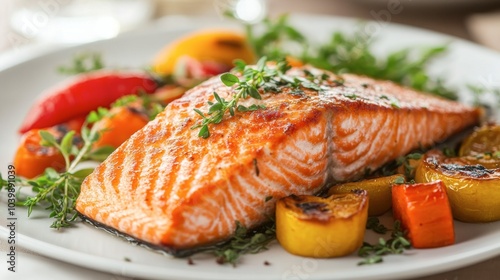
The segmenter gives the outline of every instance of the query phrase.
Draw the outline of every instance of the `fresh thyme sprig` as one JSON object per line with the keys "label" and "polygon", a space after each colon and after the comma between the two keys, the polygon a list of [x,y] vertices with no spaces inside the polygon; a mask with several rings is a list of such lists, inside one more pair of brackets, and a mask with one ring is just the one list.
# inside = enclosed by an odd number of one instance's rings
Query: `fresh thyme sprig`
{"label": "fresh thyme sprig", "polygon": [[366,228],[367,229],[373,230],[375,232],[380,234],[384,234],[388,232],[389,230],[385,225],[381,224],[378,218],[374,217],[369,217],[367,221]]}
{"label": "fresh thyme sprig", "polygon": [[[85,161],[95,161],[100,162],[104,160],[114,151],[114,147],[106,146],[98,148],[92,146],[98,140],[104,129],[92,124],[101,120],[106,117],[112,117],[113,111],[105,108],[98,108],[97,110],[90,112],[78,136],[75,131],[69,131],[60,139],[56,139],[56,137],[47,131],[43,130],[39,132],[41,139],[41,145],[54,148],[59,151],[64,159],[65,164],[63,172],[59,172],[52,168],[47,168],[43,175],[31,180],[18,179],[18,182],[21,187],[26,186],[32,186],[32,191],[37,194],[17,201],[28,208],[28,216],[30,216],[35,206],[38,205],[46,206],[46,210],[51,210],[49,217],[57,219],[52,223],[51,227],[58,229],[71,226],[77,217],[75,209],[75,203],[80,191],[80,187],[83,181],[93,170],[93,168],[80,169],[79,164]],[[155,100],[146,99],[135,96],[124,96],[113,103],[111,107],[131,106],[134,103],[140,103],[139,107],[145,110],[145,114],[152,118],[160,111],[164,108],[162,104]],[[0,190],[9,183],[0,176]]]}
{"label": "fresh thyme sprig", "polygon": [[278,61],[275,68],[268,67],[266,57],[262,57],[257,64],[255,68],[247,65],[241,60],[235,62],[235,71],[242,75],[242,79],[231,73],[225,73],[220,76],[221,81],[228,87],[235,87],[234,92],[229,101],[221,97],[215,91],[213,94],[216,102],[208,102],[209,107],[208,112],[204,113],[198,109],[193,110],[202,117],[202,121],[192,127],[192,129],[200,128],[199,136],[207,139],[210,135],[209,128],[209,124],[216,124],[220,123],[227,111],[232,117],[236,112],[244,112],[253,111],[266,108],[264,105],[253,104],[249,106],[244,106],[239,103],[240,99],[245,99],[249,97],[259,100],[262,99],[259,89],[263,87],[274,91],[278,90],[278,86],[283,84],[283,78],[285,73],[290,67],[285,60]]}
{"label": "fresh thyme sprig", "polygon": [[[362,246],[358,251],[358,255],[365,259],[357,264],[362,265],[373,264],[383,262],[383,256],[390,254],[402,254],[406,250],[410,249],[411,245],[409,241],[405,238],[405,235],[401,228],[400,221],[394,221],[394,228],[392,231],[390,239],[386,240],[380,237],[378,243],[372,245],[366,242],[364,242]],[[377,218],[373,218],[367,222],[367,228],[374,230],[375,232],[383,234],[390,230],[385,227],[386,226],[381,225]]]}
{"label": "fresh thyme sprig", "polygon": [[0,175],[0,192],[5,186],[7,189],[8,185],[8,181],[4,179],[3,178],[1,172]]}
{"label": "fresh thyme sprig", "polygon": [[396,159],[396,162],[398,166],[403,166],[404,170],[404,175],[405,173],[406,178],[410,180],[413,179],[416,167],[415,166],[411,164],[410,160],[418,160],[422,158],[423,154],[424,153],[418,152],[414,152],[412,153],[405,155],[407,156],[402,156]]}
{"label": "fresh thyme sprig", "polygon": [[233,265],[236,265],[241,255],[250,253],[254,254],[267,249],[268,244],[275,239],[275,226],[274,222],[259,232],[249,232],[240,222],[236,221],[236,227],[234,235],[229,241],[220,247],[216,248],[213,252],[217,257],[217,262],[220,264],[229,263]]}
{"label": "fresh thyme sprig", "polygon": [[30,216],[34,207],[41,204],[46,205],[46,209],[51,210],[49,217],[57,219],[52,223],[51,227],[57,229],[71,226],[72,222],[76,220],[77,214],[74,209],[76,200],[80,192],[80,186],[84,179],[94,169],[79,169],[78,165],[83,161],[91,156],[93,143],[97,141],[99,137],[99,132],[96,126],[89,127],[89,125],[103,117],[107,112],[107,110],[100,110],[89,115],[86,123],[82,126],[81,133],[82,145],[75,144],[76,134],[73,130],[69,132],[59,142],[53,135],[46,131],[42,130],[39,132],[42,140],[42,145],[55,148],[60,152],[64,159],[65,163],[65,171],[60,173],[52,168],[47,168],[43,175],[32,180],[26,180],[23,184],[31,185],[35,196],[29,197],[22,201],[24,206],[28,207],[28,216]]}
{"label": "fresh thyme sprig", "polygon": [[82,53],[74,56],[73,59],[72,64],[68,66],[59,66],[57,70],[59,73],[67,75],[72,75],[89,72],[97,70],[104,68],[104,64],[100,54],[98,53]]}

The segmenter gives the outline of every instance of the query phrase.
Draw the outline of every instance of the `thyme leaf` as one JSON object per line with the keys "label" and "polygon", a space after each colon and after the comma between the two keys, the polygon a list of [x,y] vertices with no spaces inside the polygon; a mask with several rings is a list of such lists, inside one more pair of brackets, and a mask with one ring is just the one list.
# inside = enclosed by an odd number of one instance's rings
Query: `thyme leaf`
{"label": "thyme leaf", "polygon": [[52,168],[47,168],[43,175],[31,180],[21,180],[21,184],[31,186],[35,195],[19,201],[28,208],[28,217],[32,214],[33,208],[38,205],[44,205],[46,209],[51,211],[49,217],[56,219],[50,227],[57,229],[66,227],[70,227],[77,217],[77,214],[74,208],[78,196],[80,192],[80,187],[85,177],[92,172],[92,169],[80,169],[77,165],[87,158],[92,158],[92,144],[99,139],[99,130],[94,126],[90,127],[90,124],[96,122],[107,114],[108,110],[102,109],[97,111],[93,111],[87,118],[86,123],[82,126],[81,137],[83,141],[83,145],[77,145],[78,141],[74,141],[76,136],[74,131],[70,131],[64,135],[60,141],[47,131],[42,130],[39,132],[41,139],[41,144],[48,147],[52,147],[58,150],[65,160],[65,171],[60,173]]}
{"label": "thyme leaf", "polygon": [[397,166],[403,166],[405,176],[410,180],[412,180],[414,176],[414,172],[416,168],[416,167],[411,164],[410,160],[418,160],[422,158],[423,154],[423,152],[414,152],[414,153],[407,154],[409,155],[398,157],[396,161]]}
{"label": "thyme leaf", "polygon": [[[365,241],[362,246],[358,251],[358,256],[362,257],[365,259],[357,264],[359,265],[366,265],[378,263],[383,262],[383,256],[390,254],[402,254],[406,250],[411,249],[411,243],[405,238],[405,234],[401,228],[400,220],[399,222],[398,220],[394,222],[394,228],[392,231],[390,239],[379,238],[378,243],[374,244],[370,244]],[[376,232],[381,233],[386,233],[389,229],[379,223],[378,219],[374,218],[370,218],[367,223],[367,228],[369,227]]]}
{"label": "thyme leaf", "polygon": [[213,93],[214,101],[207,102],[209,106],[208,112],[203,112],[197,108],[193,110],[203,119],[191,127],[191,129],[201,128],[197,136],[204,138],[210,137],[209,125],[221,123],[227,111],[232,117],[237,112],[243,112],[254,111],[267,108],[263,105],[259,104],[253,104],[249,106],[240,105],[239,102],[242,99],[252,98],[258,100],[263,99],[258,89],[265,88],[273,88],[278,89],[278,87],[288,83],[284,77],[286,71],[290,68],[285,60],[278,61],[275,68],[267,67],[267,57],[262,57],[257,64],[255,68],[247,65],[242,61],[236,61],[234,70],[241,75],[242,79],[231,73],[225,73],[220,76],[222,83],[229,87],[234,87],[234,91],[228,100],[222,97],[216,92]]}
{"label": "thyme leaf", "polygon": [[367,221],[366,228],[367,229],[373,230],[375,232],[381,234],[385,234],[389,230],[385,225],[381,224],[378,218],[374,217],[369,217]]}
{"label": "thyme leaf", "polygon": [[241,255],[249,253],[254,254],[267,249],[267,245],[273,240],[275,239],[275,224],[273,223],[267,226],[263,230],[256,232],[250,232],[238,221],[236,221],[236,228],[233,237],[226,243],[222,246],[215,249],[211,252],[217,256],[217,262],[220,264],[229,263],[235,266],[241,256]]}
{"label": "thyme leaf", "polygon": [[0,175],[0,192],[4,187],[7,188],[8,188],[9,184],[8,181],[3,178],[1,172]]}
{"label": "thyme leaf", "polygon": [[71,65],[67,66],[59,66],[57,70],[59,73],[67,75],[73,75],[77,74],[90,72],[104,68],[104,64],[101,55],[98,53],[82,53],[74,56]]}

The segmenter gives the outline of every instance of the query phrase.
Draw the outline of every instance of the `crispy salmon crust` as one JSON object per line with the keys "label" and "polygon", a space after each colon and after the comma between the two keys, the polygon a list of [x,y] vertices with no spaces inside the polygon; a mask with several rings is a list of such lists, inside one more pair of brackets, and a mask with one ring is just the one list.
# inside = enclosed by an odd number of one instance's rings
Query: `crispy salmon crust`
{"label": "crispy salmon crust", "polygon": [[[303,87],[301,92],[285,87],[278,93],[262,93],[262,100],[243,100],[244,106],[256,103],[265,105],[266,109],[244,113],[238,112],[233,118],[228,114],[220,124],[210,125],[211,137],[204,139],[198,136],[199,129],[191,129],[201,118],[192,109],[197,108],[204,112],[208,111],[207,101],[213,100],[213,91],[229,100],[233,90],[222,84],[216,76],[188,92],[181,98],[169,104],[165,110],[116,150],[85,179],[76,206],[77,211],[92,220],[151,244],[176,249],[190,248],[214,243],[229,238],[235,230],[235,220],[250,228],[257,226],[272,216],[276,199],[292,194],[300,195],[317,193],[328,184],[361,178],[367,170],[374,170],[420,146],[430,146],[478,122],[481,116],[478,109],[411,90],[392,83],[354,75],[336,76],[327,72],[330,77],[320,92]],[[288,71],[288,75],[305,75],[302,67]],[[314,73],[323,74],[319,69],[307,68]]]}

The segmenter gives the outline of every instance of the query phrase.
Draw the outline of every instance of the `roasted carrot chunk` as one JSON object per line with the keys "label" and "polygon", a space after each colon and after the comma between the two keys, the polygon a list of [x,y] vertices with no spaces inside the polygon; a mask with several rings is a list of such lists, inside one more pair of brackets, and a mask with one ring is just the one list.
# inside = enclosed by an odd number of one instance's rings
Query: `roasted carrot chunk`
{"label": "roasted carrot chunk", "polygon": [[450,206],[446,192],[446,186],[440,181],[428,183],[394,185],[392,189],[393,212],[395,220],[400,220],[403,228],[407,232],[407,236],[414,248],[432,248],[445,246],[454,244],[455,238],[453,220]]}
{"label": "roasted carrot chunk", "polygon": [[[20,144],[17,149],[13,163],[16,167],[16,171],[19,176],[31,179],[39,175],[43,174],[46,168],[51,167],[59,171],[64,170],[65,164],[64,158],[56,148],[52,147],[46,147],[41,145],[41,138],[39,134],[41,129],[31,129],[22,136]],[[68,132],[73,130],[74,131],[79,132],[85,118],[81,118],[77,118],[66,123],[54,126],[43,130],[45,130],[52,134],[56,139],[60,139]]]}
{"label": "roasted carrot chunk", "polygon": [[97,148],[106,146],[110,146],[116,148],[128,139],[133,134],[147,124],[149,120],[142,107],[135,104],[130,104],[126,106],[112,108],[107,116],[95,123],[95,124],[101,132],[100,138],[94,143],[94,147]]}

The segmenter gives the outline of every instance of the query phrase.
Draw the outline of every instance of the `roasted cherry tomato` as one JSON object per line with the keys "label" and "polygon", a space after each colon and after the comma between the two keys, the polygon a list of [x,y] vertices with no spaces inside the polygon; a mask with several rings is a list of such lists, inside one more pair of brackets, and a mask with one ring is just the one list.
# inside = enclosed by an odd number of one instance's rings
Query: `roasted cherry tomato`
{"label": "roasted cherry tomato", "polygon": [[482,165],[469,165],[468,157],[450,158],[445,157],[440,151],[432,150],[425,154],[422,162],[417,169],[415,180],[422,183],[440,180],[446,185],[448,195],[454,218],[464,222],[488,222],[500,220],[500,169],[489,169]]}
{"label": "roasted cherry tomato", "polygon": [[151,93],[157,89],[157,83],[148,75],[141,73],[115,72],[105,71],[97,71],[78,75],[71,80],[58,85],[54,88],[49,90],[36,102],[28,113],[19,130],[22,133],[35,128],[47,128],[70,120],[79,116],[86,115],[92,111],[100,107],[107,107],[116,100],[123,96],[142,92]]}
{"label": "roasted cherry tomato", "polygon": [[[29,131],[22,136],[20,144],[16,152],[13,163],[16,168],[17,175],[27,178],[33,178],[43,174],[46,168],[51,167],[59,171],[64,170],[65,164],[64,158],[56,148],[52,147],[45,147],[40,144],[41,140],[39,133],[40,129],[34,129]],[[84,116],[65,123],[46,129],[45,130],[52,134],[57,140],[61,140],[66,133],[72,130],[78,133],[79,132],[84,121]],[[79,137],[75,137],[78,142]]]}
{"label": "roasted cherry tomato", "polygon": [[369,203],[367,192],[363,190],[345,194],[336,194],[326,198],[311,196],[291,196],[280,199],[276,206],[276,234],[278,240],[285,250],[293,254],[308,257],[325,258],[345,256],[352,253],[361,246],[364,238]]}
{"label": "roasted cherry tomato", "polygon": [[401,221],[402,228],[407,231],[407,236],[414,248],[432,248],[445,246],[454,244],[455,239],[453,219],[446,191],[445,185],[440,181],[430,183],[410,184],[404,184],[394,185],[392,188],[393,210],[394,218]]}

